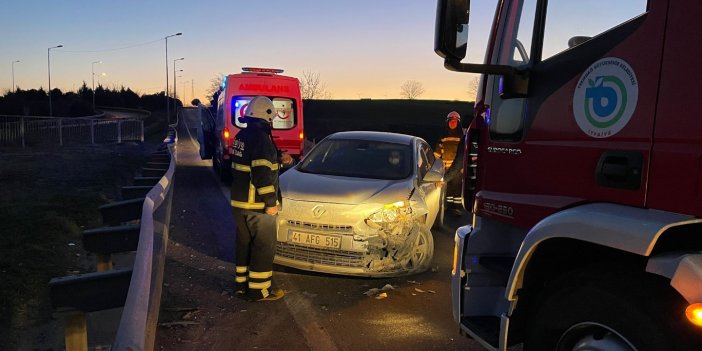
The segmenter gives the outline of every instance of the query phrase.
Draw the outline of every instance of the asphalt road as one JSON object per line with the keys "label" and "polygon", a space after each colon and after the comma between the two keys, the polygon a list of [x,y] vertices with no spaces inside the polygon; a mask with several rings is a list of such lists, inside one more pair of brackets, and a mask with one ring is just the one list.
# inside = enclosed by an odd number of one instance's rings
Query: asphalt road
{"label": "asphalt road", "polygon": [[[190,110],[184,110],[185,117],[181,119],[177,149],[178,157],[162,308],[156,341],[158,350],[381,350],[483,350],[476,342],[460,335],[451,315],[449,280],[453,250],[453,231],[458,224],[467,222],[468,218],[448,218],[448,228],[434,232],[435,252],[433,270],[413,276],[384,279],[351,278],[312,273],[276,266],[273,279],[274,285],[287,290],[286,298],[273,302],[247,302],[232,295],[234,270],[233,259],[235,229],[229,207],[228,189],[219,182],[211,168],[211,160],[200,161],[194,128],[187,129],[184,125],[197,126]],[[390,283],[395,289],[387,291],[387,298],[377,299],[363,294],[371,288],[380,288]]]}

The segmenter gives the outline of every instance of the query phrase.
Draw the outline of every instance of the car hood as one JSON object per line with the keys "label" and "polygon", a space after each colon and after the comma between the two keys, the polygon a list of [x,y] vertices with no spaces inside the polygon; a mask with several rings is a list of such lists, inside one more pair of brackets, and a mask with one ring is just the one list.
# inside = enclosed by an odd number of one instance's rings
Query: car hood
{"label": "car hood", "polygon": [[283,197],[295,200],[347,204],[361,204],[370,202],[377,203],[389,203],[408,198],[413,185],[411,177],[400,180],[384,180],[314,174],[300,172],[295,169],[290,169],[280,176],[280,188]]}

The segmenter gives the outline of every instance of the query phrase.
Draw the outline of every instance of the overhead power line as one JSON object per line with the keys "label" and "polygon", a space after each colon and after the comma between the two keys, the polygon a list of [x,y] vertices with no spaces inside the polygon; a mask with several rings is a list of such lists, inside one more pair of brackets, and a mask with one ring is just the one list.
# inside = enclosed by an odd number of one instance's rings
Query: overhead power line
{"label": "overhead power line", "polygon": [[105,49],[89,50],[56,50],[53,52],[76,53],[86,53],[105,52],[123,50],[147,45],[155,43],[160,41],[163,40],[162,38],[150,41],[131,45],[123,47]]}

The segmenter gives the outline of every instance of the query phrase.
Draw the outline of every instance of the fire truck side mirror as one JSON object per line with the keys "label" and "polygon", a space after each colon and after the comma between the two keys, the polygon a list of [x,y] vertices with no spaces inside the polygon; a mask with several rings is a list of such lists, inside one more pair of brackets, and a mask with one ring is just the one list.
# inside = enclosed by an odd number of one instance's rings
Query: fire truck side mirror
{"label": "fire truck side mirror", "polygon": [[436,28],[435,32],[434,51],[443,58],[453,61],[459,61],[465,58],[467,49],[469,14],[470,4],[470,0],[437,0]]}

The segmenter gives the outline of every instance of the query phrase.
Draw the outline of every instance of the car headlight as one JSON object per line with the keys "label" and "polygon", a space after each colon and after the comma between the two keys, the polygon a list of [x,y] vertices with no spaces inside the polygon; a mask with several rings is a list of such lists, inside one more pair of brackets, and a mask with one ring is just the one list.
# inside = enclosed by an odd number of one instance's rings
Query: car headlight
{"label": "car headlight", "polygon": [[372,223],[376,224],[391,223],[395,222],[403,218],[409,214],[411,214],[411,209],[408,201],[399,201],[384,206],[380,209],[371,214],[366,220],[366,223],[370,225]]}

